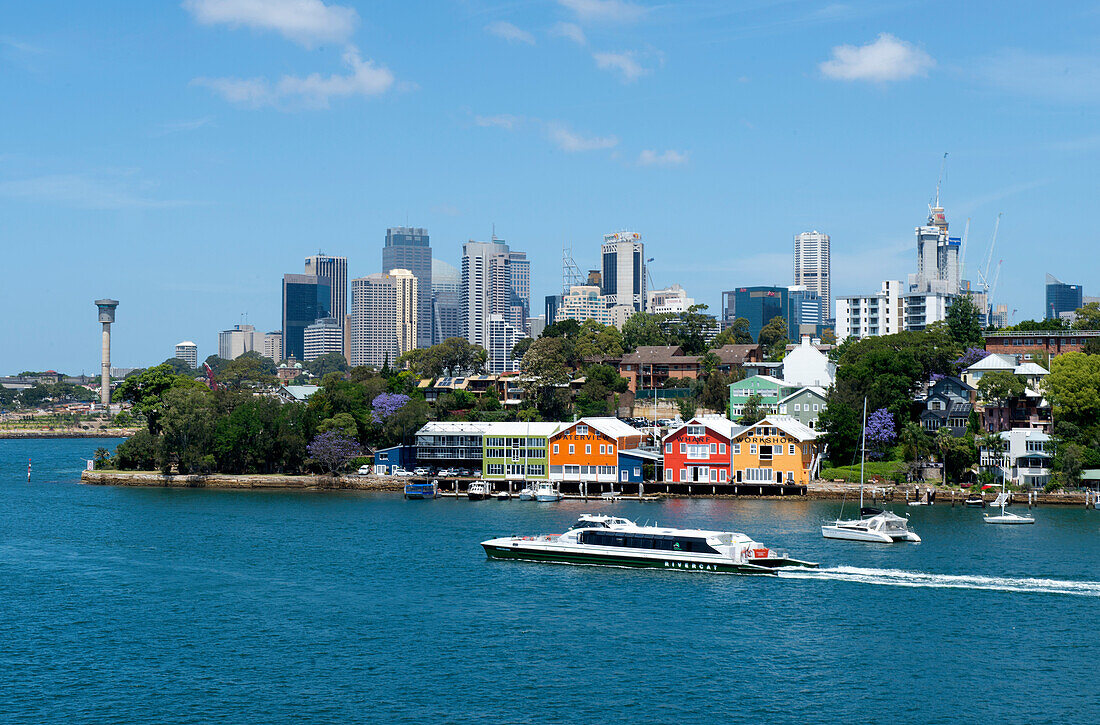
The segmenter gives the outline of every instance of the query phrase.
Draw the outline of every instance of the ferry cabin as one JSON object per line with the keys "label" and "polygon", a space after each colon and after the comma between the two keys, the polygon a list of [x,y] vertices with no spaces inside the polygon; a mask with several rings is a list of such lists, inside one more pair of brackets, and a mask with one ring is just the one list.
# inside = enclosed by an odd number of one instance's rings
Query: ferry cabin
{"label": "ferry cabin", "polygon": [[819,463],[816,433],[804,424],[788,416],[769,416],[757,424],[736,430],[731,438],[732,483],[806,485],[816,473],[816,467]]}
{"label": "ferry cabin", "polygon": [[605,417],[590,417],[568,424],[550,437],[549,445],[550,481],[613,483],[619,480],[630,480],[621,476],[619,455],[621,451],[637,448],[641,444],[643,436],[637,429],[615,418]]}
{"label": "ferry cabin", "polygon": [[664,440],[664,481],[671,483],[716,483],[723,484],[731,482],[731,465],[730,450],[731,440],[740,427],[723,417],[707,415],[693,418],[680,428],[667,435]]}

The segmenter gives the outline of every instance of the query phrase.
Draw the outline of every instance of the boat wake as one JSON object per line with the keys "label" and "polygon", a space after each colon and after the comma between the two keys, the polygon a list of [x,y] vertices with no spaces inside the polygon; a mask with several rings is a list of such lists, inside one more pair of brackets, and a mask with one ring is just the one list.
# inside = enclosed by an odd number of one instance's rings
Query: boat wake
{"label": "boat wake", "polygon": [[981,590],[1041,594],[1055,594],[1100,597],[1100,582],[1045,579],[936,574],[899,570],[840,566],[823,569],[783,569],[778,572],[781,578],[842,581],[867,584],[909,587]]}

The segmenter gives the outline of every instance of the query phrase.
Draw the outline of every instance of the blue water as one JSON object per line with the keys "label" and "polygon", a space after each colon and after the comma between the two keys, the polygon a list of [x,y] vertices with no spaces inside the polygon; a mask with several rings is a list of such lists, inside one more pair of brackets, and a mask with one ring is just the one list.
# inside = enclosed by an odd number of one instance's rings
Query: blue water
{"label": "blue water", "polygon": [[[681,500],[663,503],[406,501],[389,494],[252,492],[110,488],[77,485],[82,462],[104,441],[0,441],[0,721],[93,723],[490,722],[496,723],[605,722],[947,723],[968,720],[1067,723],[1100,722],[1100,511],[1039,508],[1032,528],[982,525],[979,512],[944,505],[912,510],[912,521],[924,544],[886,546],[822,540],[817,526],[839,510],[839,503]],[[824,570],[801,577],[766,578],[487,561],[477,542],[496,534],[560,532],[583,511],[608,511],[645,521],[733,529],[822,564]],[[34,460],[33,480],[26,482],[26,458]]]}

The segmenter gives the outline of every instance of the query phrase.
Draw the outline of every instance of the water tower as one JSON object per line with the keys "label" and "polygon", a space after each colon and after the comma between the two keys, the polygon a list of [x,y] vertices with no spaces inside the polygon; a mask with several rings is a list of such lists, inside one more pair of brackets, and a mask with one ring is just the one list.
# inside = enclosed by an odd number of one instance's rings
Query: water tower
{"label": "water tower", "polygon": [[111,299],[102,299],[94,302],[98,308],[98,318],[102,326],[101,388],[101,402],[104,406],[109,405],[111,392],[110,387],[110,342],[111,338],[110,328],[115,319],[115,310],[119,302]]}

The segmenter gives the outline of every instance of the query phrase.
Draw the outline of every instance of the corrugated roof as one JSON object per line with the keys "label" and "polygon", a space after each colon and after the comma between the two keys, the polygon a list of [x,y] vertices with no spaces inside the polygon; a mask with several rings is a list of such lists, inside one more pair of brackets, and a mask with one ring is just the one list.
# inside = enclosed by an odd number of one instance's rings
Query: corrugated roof
{"label": "corrugated roof", "polygon": [[580,423],[586,424],[606,435],[613,438],[642,435],[640,431],[616,418],[607,416],[609,417],[589,417],[583,418],[572,424],[564,424],[560,430],[564,431],[568,428]]}
{"label": "corrugated roof", "polygon": [[1016,367],[1015,359],[1010,356],[998,353],[991,353],[977,362],[968,367],[966,371],[1014,370]]}
{"label": "corrugated roof", "polygon": [[761,421],[753,426],[744,427],[733,436],[737,437],[756,427],[763,426],[770,426],[778,428],[801,442],[817,440],[817,433],[791,416],[777,415],[771,415],[766,417]]}
{"label": "corrugated roof", "polygon": [[806,391],[812,392],[823,398],[827,398],[827,391],[823,388],[819,386],[804,386],[778,401],[778,404],[782,404]]}
{"label": "corrugated roof", "polygon": [[508,436],[530,435],[539,436],[550,436],[565,424],[557,422],[500,422],[466,421],[434,421],[426,424],[417,431],[417,435],[434,435],[464,433],[472,433],[485,435]]}

